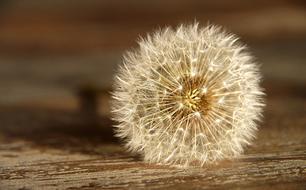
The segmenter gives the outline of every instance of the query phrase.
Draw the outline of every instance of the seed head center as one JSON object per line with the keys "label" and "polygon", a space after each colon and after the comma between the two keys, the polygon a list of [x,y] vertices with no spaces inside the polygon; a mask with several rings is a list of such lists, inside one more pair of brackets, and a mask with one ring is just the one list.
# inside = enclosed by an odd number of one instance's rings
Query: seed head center
{"label": "seed head center", "polygon": [[189,110],[194,111],[198,111],[200,107],[201,101],[201,97],[199,89],[195,89],[193,90],[189,90],[184,96],[183,94],[182,100],[183,98],[183,103]]}

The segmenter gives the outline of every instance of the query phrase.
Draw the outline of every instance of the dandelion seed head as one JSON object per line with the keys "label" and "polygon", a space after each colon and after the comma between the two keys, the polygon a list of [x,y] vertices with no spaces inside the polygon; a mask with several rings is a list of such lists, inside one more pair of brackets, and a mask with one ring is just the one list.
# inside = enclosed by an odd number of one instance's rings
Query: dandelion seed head
{"label": "dandelion seed head", "polygon": [[117,136],[125,140],[127,148],[131,151],[140,153],[146,161],[151,162],[184,166],[197,165],[202,165],[224,159],[236,157],[243,152],[243,147],[251,143],[257,128],[256,122],[260,121],[263,104],[263,93],[260,84],[260,75],[258,65],[247,51],[244,45],[239,42],[236,36],[228,33],[219,27],[210,25],[202,28],[196,23],[192,25],[182,25],[176,29],[168,28],[156,32],[139,41],[139,48],[134,51],[126,53],[123,64],[119,69],[115,79],[112,104],[113,119],[117,122],[116,129]]}

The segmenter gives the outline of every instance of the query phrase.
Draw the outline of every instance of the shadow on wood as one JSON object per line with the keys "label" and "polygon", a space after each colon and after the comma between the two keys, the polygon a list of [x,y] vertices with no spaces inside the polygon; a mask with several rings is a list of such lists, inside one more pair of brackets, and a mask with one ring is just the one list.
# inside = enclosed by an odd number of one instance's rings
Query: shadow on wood
{"label": "shadow on wood", "polygon": [[[52,110],[28,108],[8,108],[2,107],[0,113],[0,118],[1,124],[0,131],[0,135],[5,138],[12,141],[20,139],[21,140],[25,140],[31,142],[33,145],[41,147],[63,149],[74,152],[74,151],[91,154],[103,154],[103,148],[103,144],[109,144],[118,143],[118,139],[114,135],[112,127],[112,121],[106,117],[94,115],[89,116],[80,112],[69,112],[56,110]],[[102,148],[97,152],[96,151],[100,145]]]}

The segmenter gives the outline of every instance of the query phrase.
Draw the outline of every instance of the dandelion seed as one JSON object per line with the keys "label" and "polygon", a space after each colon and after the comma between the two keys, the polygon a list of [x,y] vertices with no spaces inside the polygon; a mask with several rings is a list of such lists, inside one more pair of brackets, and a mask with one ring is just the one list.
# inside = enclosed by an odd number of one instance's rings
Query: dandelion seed
{"label": "dandelion seed", "polygon": [[194,113],[195,116],[199,118],[201,117],[200,111],[199,113],[198,111]]}
{"label": "dandelion seed", "polygon": [[224,31],[220,28],[212,25],[202,28],[196,24],[190,25],[183,25],[176,29],[168,28],[148,36],[139,43],[139,48],[125,56],[123,66],[119,68],[114,85],[112,104],[113,119],[118,122],[116,129],[117,136],[125,139],[129,150],[139,153],[144,156],[144,160],[150,163],[158,163],[184,166],[201,165],[235,157],[243,152],[243,147],[250,144],[254,136],[254,132],[257,128],[255,123],[261,119],[264,94],[259,84],[261,78],[258,65],[246,50],[245,46],[240,44],[237,37]]}
{"label": "dandelion seed", "polygon": [[224,101],[224,97],[221,97],[218,101],[219,104],[222,104]]}
{"label": "dandelion seed", "polygon": [[207,88],[205,87],[202,88],[202,93],[205,94],[207,93]]}
{"label": "dandelion seed", "polygon": [[181,85],[179,85],[178,89],[180,92],[183,88],[183,86]]}

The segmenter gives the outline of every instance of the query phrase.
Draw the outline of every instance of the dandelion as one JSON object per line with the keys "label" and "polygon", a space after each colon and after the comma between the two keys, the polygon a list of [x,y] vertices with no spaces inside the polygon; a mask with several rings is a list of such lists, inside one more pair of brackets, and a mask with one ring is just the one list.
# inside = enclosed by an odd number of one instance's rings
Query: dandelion
{"label": "dandelion", "polygon": [[123,63],[120,67],[115,79],[112,104],[113,119],[117,122],[116,129],[116,135],[124,140],[126,147],[131,151],[141,154],[145,161],[152,163],[168,164],[181,166],[202,165],[224,159],[228,159],[236,157],[242,153],[245,146],[250,144],[257,129],[257,123],[261,118],[264,93],[259,85],[261,78],[258,65],[247,51],[245,46],[237,41],[237,37],[224,31],[219,27],[211,25],[202,28],[196,23],[192,25],[182,25],[176,29],[167,28],[154,33],[140,40],[138,49],[125,54]]}

